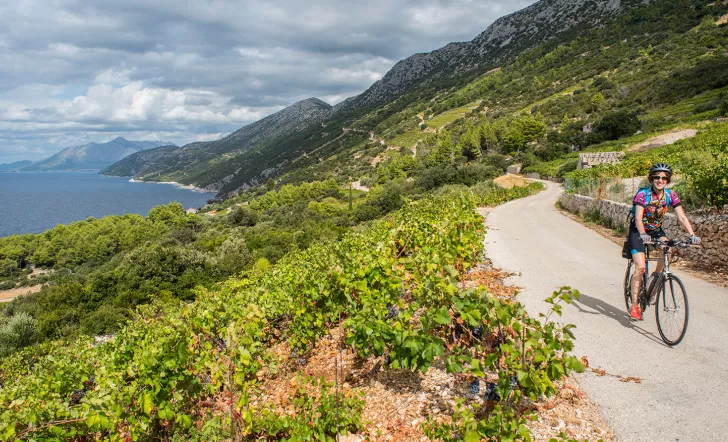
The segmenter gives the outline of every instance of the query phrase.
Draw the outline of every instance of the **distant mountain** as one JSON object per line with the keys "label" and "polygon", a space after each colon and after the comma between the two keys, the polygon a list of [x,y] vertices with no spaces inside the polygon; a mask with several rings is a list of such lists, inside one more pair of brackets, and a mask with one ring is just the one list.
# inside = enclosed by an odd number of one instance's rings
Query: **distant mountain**
{"label": "distant mountain", "polygon": [[10,172],[17,171],[23,168],[32,164],[34,162],[27,160],[22,160],[16,162],[0,164],[0,172]]}
{"label": "distant mountain", "polygon": [[169,145],[173,143],[165,142],[141,141],[131,141],[119,137],[105,143],[91,143],[79,146],[67,148],[46,159],[35,162],[22,170],[27,171],[48,171],[94,169],[102,169],[132,154],[164,145]]}
{"label": "distant mountain", "polygon": [[[148,151],[135,153],[102,171],[103,174],[118,176],[134,176],[139,179],[158,181],[175,181],[186,184],[193,184],[217,192],[235,183],[239,186],[245,184],[245,180],[238,182],[245,174],[244,163],[257,149],[267,144],[283,145],[282,139],[297,135],[314,125],[320,128],[320,123],[327,119],[331,113],[332,107],[318,98],[310,98],[294,104],[280,111],[244,127],[217,141],[192,143],[178,148],[161,147]],[[263,158],[256,158],[257,166],[265,164],[272,167],[284,160],[278,158],[274,148]]]}

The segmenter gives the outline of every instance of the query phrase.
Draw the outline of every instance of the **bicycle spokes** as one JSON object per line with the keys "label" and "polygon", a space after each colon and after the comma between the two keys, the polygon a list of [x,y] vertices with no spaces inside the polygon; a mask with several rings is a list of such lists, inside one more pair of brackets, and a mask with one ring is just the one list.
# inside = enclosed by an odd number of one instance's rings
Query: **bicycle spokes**
{"label": "bicycle spokes", "polygon": [[687,328],[688,316],[688,307],[687,296],[680,280],[673,276],[669,276],[659,289],[657,296],[656,307],[656,317],[659,332],[664,341],[669,345],[675,345],[683,339]]}

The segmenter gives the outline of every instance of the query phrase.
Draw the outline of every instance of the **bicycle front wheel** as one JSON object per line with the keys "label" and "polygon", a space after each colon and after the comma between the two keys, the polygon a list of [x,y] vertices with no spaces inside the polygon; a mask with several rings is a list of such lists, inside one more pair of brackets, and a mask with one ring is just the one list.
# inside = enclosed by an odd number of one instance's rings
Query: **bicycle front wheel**
{"label": "bicycle front wheel", "polygon": [[662,281],[662,287],[656,289],[658,292],[656,299],[655,307],[656,319],[658,330],[664,342],[670,346],[674,346],[680,343],[686,334],[689,316],[689,310],[687,294],[684,286],[680,279],[671,274]]}

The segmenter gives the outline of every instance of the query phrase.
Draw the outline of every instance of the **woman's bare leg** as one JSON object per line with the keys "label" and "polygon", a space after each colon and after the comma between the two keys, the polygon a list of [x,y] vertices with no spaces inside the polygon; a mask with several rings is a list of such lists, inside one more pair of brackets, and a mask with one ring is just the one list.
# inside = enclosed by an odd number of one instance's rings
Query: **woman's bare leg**
{"label": "woman's bare leg", "polygon": [[639,295],[640,287],[644,275],[646,271],[646,260],[645,253],[640,252],[632,255],[635,267],[634,272],[631,278],[631,287],[632,305],[637,305]]}

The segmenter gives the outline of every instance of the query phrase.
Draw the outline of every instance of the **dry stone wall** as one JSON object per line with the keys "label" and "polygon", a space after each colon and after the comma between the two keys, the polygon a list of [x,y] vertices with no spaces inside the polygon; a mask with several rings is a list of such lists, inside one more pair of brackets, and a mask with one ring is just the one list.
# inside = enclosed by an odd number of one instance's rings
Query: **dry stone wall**
{"label": "dry stone wall", "polygon": [[[681,251],[682,256],[698,264],[728,269],[728,213],[696,213],[687,215],[696,233],[704,243],[699,247],[686,248]],[[626,230],[628,228],[627,219],[628,215],[631,210],[631,205],[607,200],[598,200],[593,197],[564,193],[560,200],[562,207],[569,211],[583,215],[596,212],[614,228],[620,227]],[[686,237],[685,233],[680,226],[676,216],[669,212],[665,217],[663,223],[663,228],[669,237],[673,238]]]}
{"label": "dry stone wall", "polygon": [[579,154],[579,158],[577,166],[578,169],[584,169],[593,167],[604,164],[616,164],[622,161],[625,156],[624,152],[618,151],[620,152],[605,152],[583,153]]}

